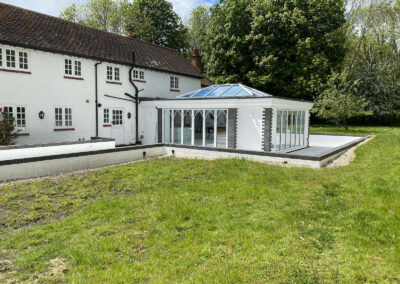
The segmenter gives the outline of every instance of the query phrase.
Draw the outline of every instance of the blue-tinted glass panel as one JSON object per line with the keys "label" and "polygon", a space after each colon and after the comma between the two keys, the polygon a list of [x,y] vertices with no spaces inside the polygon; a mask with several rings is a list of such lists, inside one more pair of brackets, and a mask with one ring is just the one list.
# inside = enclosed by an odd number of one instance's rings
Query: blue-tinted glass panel
{"label": "blue-tinted glass panel", "polygon": [[225,92],[222,96],[232,96],[239,92],[241,89],[242,88],[238,85],[233,85],[229,90]]}
{"label": "blue-tinted glass panel", "polygon": [[228,86],[221,86],[217,88],[208,95],[207,97],[215,97],[219,96],[229,89],[232,86],[226,85]]}
{"label": "blue-tinted glass panel", "polygon": [[238,96],[251,96],[248,91],[247,91],[244,89],[243,89],[237,94],[235,95]]}
{"label": "blue-tinted glass panel", "polygon": [[203,97],[209,93],[211,91],[215,89],[215,87],[208,87],[204,89],[203,89],[193,96],[194,97]]}
{"label": "blue-tinted glass panel", "polygon": [[194,91],[196,92],[192,92],[178,97],[182,98],[185,98],[190,97],[196,93],[198,91]]}

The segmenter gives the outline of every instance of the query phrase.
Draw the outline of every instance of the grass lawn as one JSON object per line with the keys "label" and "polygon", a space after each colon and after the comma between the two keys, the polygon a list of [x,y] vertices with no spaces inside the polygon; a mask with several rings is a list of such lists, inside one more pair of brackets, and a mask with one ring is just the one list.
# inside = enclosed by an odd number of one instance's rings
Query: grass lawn
{"label": "grass lawn", "polygon": [[[69,176],[0,186],[0,283],[16,278],[18,282],[57,283],[63,282],[82,283],[187,282],[191,283],[286,282],[299,283],[338,282],[342,283],[387,282],[398,283],[400,279],[400,128],[380,128],[352,127],[351,134],[377,134],[376,138],[356,150],[356,160],[346,167],[326,169],[285,168],[236,159],[209,161],[166,158],[156,159]],[[341,133],[343,129],[314,127],[313,132]]]}

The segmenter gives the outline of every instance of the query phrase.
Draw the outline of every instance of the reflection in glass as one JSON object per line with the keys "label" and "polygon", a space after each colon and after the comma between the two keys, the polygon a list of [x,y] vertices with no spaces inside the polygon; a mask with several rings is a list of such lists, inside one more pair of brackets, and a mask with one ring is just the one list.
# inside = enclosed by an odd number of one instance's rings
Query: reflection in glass
{"label": "reflection in glass", "polygon": [[217,147],[220,148],[227,148],[227,111],[225,110],[218,110],[217,113],[217,139],[216,137]]}
{"label": "reflection in glass", "polygon": [[182,119],[181,112],[179,109],[178,111],[174,111],[174,144],[182,144],[181,138],[182,139],[181,135],[182,133]]}
{"label": "reflection in glass", "polygon": [[171,143],[171,111],[169,110],[164,110],[164,142],[167,143]]}
{"label": "reflection in glass", "polygon": [[199,146],[203,146],[203,111],[201,110],[197,110],[193,113],[195,113],[194,126],[194,136],[195,142],[194,140],[194,145]]}
{"label": "reflection in glass", "polygon": [[192,145],[192,112],[191,110],[188,110],[184,111],[184,123],[183,144],[190,145]]}
{"label": "reflection in glass", "polygon": [[210,111],[206,111],[205,128],[205,133],[206,137],[205,146],[212,147],[214,147],[214,120],[215,122],[214,115],[215,111],[211,110]]}

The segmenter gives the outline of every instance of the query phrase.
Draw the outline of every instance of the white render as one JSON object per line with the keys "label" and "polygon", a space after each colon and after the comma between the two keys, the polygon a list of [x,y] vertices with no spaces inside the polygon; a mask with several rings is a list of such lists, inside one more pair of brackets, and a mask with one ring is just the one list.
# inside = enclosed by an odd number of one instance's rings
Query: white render
{"label": "white render", "polygon": [[[79,57],[74,57],[31,49],[27,49],[4,45],[0,45],[3,50],[3,66],[0,66],[0,106],[26,107],[26,130],[24,134],[29,135],[18,137],[17,144],[30,144],[53,143],[85,140],[89,140],[96,135],[95,104],[95,65],[97,61]],[[135,107],[132,101],[123,100],[107,97],[111,96],[126,99],[125,92],[134,95],[134,89],[129,80],[129,72],[130,66],[111,64],[104,61],[98,67],[98,100],[102,105],[99,109],[99,137],[116,139],[117,144],[129,144],[135,142]],[[145,72],[145,82],[135,82],[139,89],[143,89],[139,97],[151,97],[174,98],[179,95],[201,87],[201,79],[146,69],[138,69]],[[31,74],[7,71],[21,71],[17,69],[9,69],[5,67],[5,49],[14,49],[18,55],[19,50],[28,52],[29,70],[22,70]],[[74,130],[64,131],[55,131],[55,107],[72,108],[72,126]],[[123,126],[103,127],[103,112],[104,108],[123,110]],[[79,60],[82,65],[82,80],[68,79],[64,78],[64,59]],[[107,84],[107,66],[120,67],[121,84]],[[172,75],[179,77],[179,92],[170,92],[170,79]],[[39,119],[39,111],[43,111],[45,115],[44,119]],[[131,119],[127,118],[127,113],[131,113]]]}

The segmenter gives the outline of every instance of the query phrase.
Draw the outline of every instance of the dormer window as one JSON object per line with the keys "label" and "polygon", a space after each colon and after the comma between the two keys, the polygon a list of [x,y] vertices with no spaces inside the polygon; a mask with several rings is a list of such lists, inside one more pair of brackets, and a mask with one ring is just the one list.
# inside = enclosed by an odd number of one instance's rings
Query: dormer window
{"label": "dormer window", "polygon": [[171,76],[170,79],[170,89],[173,90],[178,90],[179,88],[179,78],[176,76]]}
{"label": "dormer window", "polygon": [[139,70],[135,69],[134,71],[133,69],[133,79],[143,81],[145,80],[145,76],[144,71]]}

